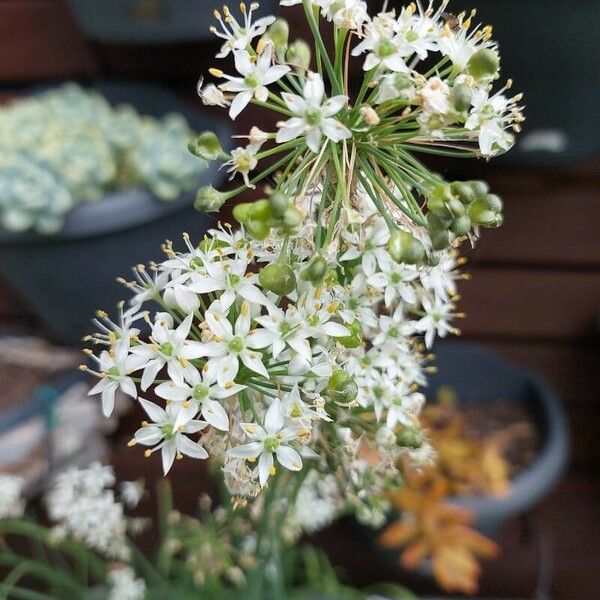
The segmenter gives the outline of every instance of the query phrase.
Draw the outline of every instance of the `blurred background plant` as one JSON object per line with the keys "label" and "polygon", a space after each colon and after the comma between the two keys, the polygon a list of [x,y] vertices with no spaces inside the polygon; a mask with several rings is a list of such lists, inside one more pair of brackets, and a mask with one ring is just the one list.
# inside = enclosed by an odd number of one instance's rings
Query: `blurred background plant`
{"label": "blurred background plant", "polygon": [[194,188],[199,174],[206,166],[187,151],[187,144],[194,135],[185,118],[177,114],[170,114],[160,119],[139,114],[133,107],[125,105],[113,107],[99,94],[70,83],[11,103],[0,108],[0,222],[4,228],[13,231],[36,230],[41,233],[50,234],[60,231],[67,213],[79,203],[97,201],[115,190],[138,186],[148,190],[160,200],[173,201],[184,191]]}

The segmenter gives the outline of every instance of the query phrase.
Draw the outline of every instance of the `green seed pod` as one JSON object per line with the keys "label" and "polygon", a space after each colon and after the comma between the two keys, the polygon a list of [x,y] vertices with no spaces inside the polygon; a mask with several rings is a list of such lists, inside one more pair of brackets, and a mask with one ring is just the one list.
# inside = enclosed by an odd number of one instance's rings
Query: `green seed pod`
{"label": "green seed pod", "polygon": [[479,81],[493,79],[497,77],[499,69],[499,57],[496,51],[486,48],[481,48],[471,56],[467,64],[467,71],[475,80]]}
{"label": "green seed pod", "polygon": [[314,285],[319,285],[323,280],[327,272],[327,261],[321,256],[315,256],[309,263],[306,268],[302,271],[301,276],[302,279],[310,282]]}
{"label": "green seed pod", "polygon": [[272,214],[271,207],[269,201],[265,199],[261,199],[254,202],[250,208],[249,217],[251,219],[263,221],[266,223],[270,223],[272,219]]}
{"label": "green seed pod", "polygon": [[490,209],[485,200],[481,199],[474,202],[469,209],[469,217],[474,224],[481,225],[487,227],[495,227],[499,217],[502,214]]}
{"label": "green seed pod", "polygon": [[291,201],[289,197],[278,190],[275,190],[269,198],[269,202],[271,207],[272,216],[276,219],[283,219],[286,209],[290,206]]}
{"label": "green seed pod", "polygon": [[463,204],[467,206],[471,204],[478,196],[475,191],[474,187],[471,184],[471,182],[460,181],[456,181],[451,184],[451,188],[452,192]]}
{"label": "green seed pod", "polygon": [[263,37],[272,41],[275,50],[278,55],[287,49],[289,38],[289,24],[285,19],[277,18],[269,27]]}
{"label": "green seed pod", "polygon": [[468,215],[463,215],[453,220],[450,226],[450,231],[458,237],[466,234],[470,231],[471,227],[471,220]]}
{"label": "green seed pod", "polygon": [[425,255],[425,249],[421,242],[409,233],[404,231],[396,231],[391,235],[387,245],[387,249],[394,260],[399,263],[413,264],[417,264],[422,262]]}
{"label": "green seed pod", "polygon": [[465,84],[456,84],[451,91],[450,96],[453,107],[460,113],[470,110],[472,94],[471,88]]}
{"label": "green seed pod", "polygon": [[227,198],[225,194],[217,190],[211,186],[204,186],[198,190],[194,206],[196,209],[202,212],[215,212],[219,210],[227,200]]}
{"label": "green seed pod", "polygon": [[345,323],[344,325],[350,332],[350,336],[340,337],[336,338],[339,343],[343,346],[347,348],[357,348],[362,345],[361,328],[360,321],[356,319],[350,324]]}
{"label": "green seed pod", "polygon": [[241,224],[242,224],[248,219],[250,214],[250,210],[252,206],[252,203],[247,202],[243,203],[239,203],[234,207],[232,212],[235,219]]}
{"label": "green seed pod", "polygon": [[286,54],[286,61],[293,66],[299,71],[302,71],[309,68],[311,60],[311,48],[303,39],[296,39],[289,47]]}
{"label": "green seed pod", "polygon": [[268,235],[270,231],[270,226],[267,222],[250,218],[243,223],[246,230],[254,239],[261,240],[265,239]]}
{"label": "green seed pod", "polygon": [[198,136],[189,143],[188,148],[192,154],[193,154],[208,161],[216,160],[224,153],[219,140],[215,133],[210,131],[205,131]]}
{"label": "green seed pod", "polygon": [[262,268],[259,274],[259,281],[262,287],[280,296],[284,296],[290,294],[296,287],[296,277],[291,267],[285,263],[279,262],[275,262]]}
{"label": "green seed pod", "polygon": [[353,378],[344,371],[340,369],[336,369],[332,374],[328,381],[327,385],[324,391],[324,395],[332,401],[342,403],[348,403],[354,401],[358,394],[358,388]]}

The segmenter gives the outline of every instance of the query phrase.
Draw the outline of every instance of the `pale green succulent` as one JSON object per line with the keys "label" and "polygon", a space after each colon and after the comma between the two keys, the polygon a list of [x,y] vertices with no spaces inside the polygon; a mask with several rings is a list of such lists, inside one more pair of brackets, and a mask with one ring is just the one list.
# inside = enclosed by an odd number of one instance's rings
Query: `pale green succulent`
{"label": "pale green succulent", "polygon": [[87,91],[75,84],[67,84],[47,92],[14,102],[0,109],[0,226],[12,231],[34,229],[42,233],[54,233],[60,230],[69,211],[78,203],[99,200],[114,191],[133,186],[145,188],[161,200],[174,200],[185,190],[192,190],[205,164],[189,153],[187,146],[193,134],[187,122],[181,115],[173,114],[161,119],[140,115],[133,107],[126,105],[112,107],[99,93]]}

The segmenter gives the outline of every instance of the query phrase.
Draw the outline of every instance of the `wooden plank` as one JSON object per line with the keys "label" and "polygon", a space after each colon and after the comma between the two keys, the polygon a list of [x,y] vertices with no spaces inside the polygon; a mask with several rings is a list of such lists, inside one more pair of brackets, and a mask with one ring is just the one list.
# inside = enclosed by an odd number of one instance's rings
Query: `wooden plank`
{"label": "wooden plank", "polygon": [[597,321],[600,310],[600,272],[562,272],[534,269],[518,269],[475,267],[469,269],[473,279],[459,286],[462,297],[458,307],[467,313],[467,318],[457,324],[466,335],[520,339],[588,339],[599,336]]}
{"label": "wooden plank", "polygon": [[63,0],[39,0],[35,2],[20,0],[1,0],[0,5],[0,81],[32,81],[37,79],[73,77],[94,72],[94,67],[92,57],[68,7],[68,3]]}
{"label": "wooden plank", "polygon": [[600,266],[600,237],[597,224],[600,219],[600,186],[563,186],[552,189],[545,186],[532,192],[525,190],[511,190],[509,186],[496,188],[505,200],[505,224],[497,230],[484,232],[476,249],[471,253],[476,263],[496,262],[501,263]]}

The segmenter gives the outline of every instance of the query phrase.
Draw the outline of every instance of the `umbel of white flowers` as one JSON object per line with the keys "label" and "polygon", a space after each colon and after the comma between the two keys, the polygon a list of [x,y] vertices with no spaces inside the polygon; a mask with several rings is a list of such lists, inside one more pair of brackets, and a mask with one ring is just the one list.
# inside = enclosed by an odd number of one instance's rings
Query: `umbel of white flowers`
{"label": "umbel of white flowers", "polygon": [[[302,4],[315,42],[314,62],[307,45],[289,41],[286,23],[270,18],[252,21],[257,5],[241,6],[241,22],[227,9],[215,13],[223,43],[219,56],[233,55],[237,75],[210,69],[217,82],[199,86],[203,103],[226,107],[234,119],[252,105],[278,114],[274,132],[251,127],[247,144],[226,153],[214,134],[206,131],[190,144],[190,151],[207,160],[220,160],[242,184],[225,193],[206,187],[198,192],[197,208],[214,211],[249,187],[268,181],[263,199],[233,207],[239,230],[223,224],[195,243],[186,235],[183,253],[167,242],[162,263],[135,267],[133,281],[122,281],[133,294],[115,322],[101,311],[96,322],[99,332],[87,338],[99,351],[86,350],[93,364],[81,367],[100,378],[90,394],[101,394],[104,413],[111,414],[117,390],[135,399],[146,416],[129,444],[146,446],[146,456],[160,451],[165,474],[179,457],[208,458],[219,463],[229,491],[238,501],[256,496],[285,476],[301,481],[311,472],[334,477],[326,489],[337,491],[327,506],[352,507],[366,522],[381,523],[386,509],[386,491],[401,484],[400,457],[426,462],[433,456],[418,423],[433,339],[458,332],[454,325],[460,242],[475,242],[482,227],[498,227],[502,221],[502,201],[481,181],[448,182],[421,163],[419,154],[490,157],[509,148],[522,120],[518,95],[511,98],[491,88],[499,75],[499,55],[489,27],[471,26],[474,13],[447,18],[446,3],[404,6],[398,14],[384,11],[371,18],[363,1],[292,0],[281,5]],[[360,60],[365,77],[355,96],[348,84],[349,60]],[[330,21],[336,43],[333,55],[327,54],[317,19]]]}

